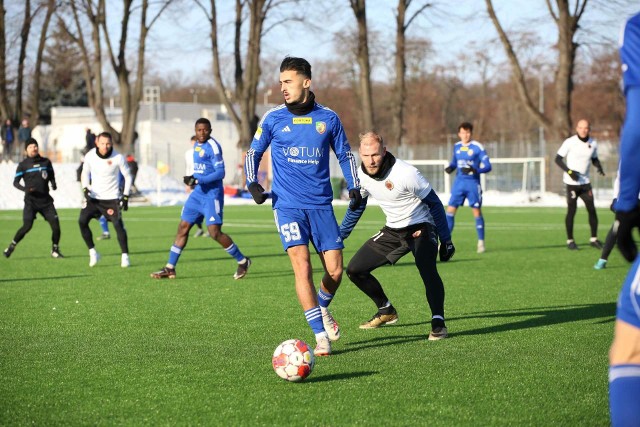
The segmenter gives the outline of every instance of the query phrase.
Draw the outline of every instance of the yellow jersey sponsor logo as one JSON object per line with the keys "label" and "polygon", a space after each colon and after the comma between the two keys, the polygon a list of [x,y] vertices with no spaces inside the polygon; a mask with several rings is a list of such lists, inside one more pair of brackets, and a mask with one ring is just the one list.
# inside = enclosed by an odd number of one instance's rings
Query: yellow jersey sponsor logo
{"label": "yellow jersey sponsor logo", "polygon": [[293,118],[293,124],[312,124],[313,122],[312,118],[310,117],[296,117],[298,118]]}

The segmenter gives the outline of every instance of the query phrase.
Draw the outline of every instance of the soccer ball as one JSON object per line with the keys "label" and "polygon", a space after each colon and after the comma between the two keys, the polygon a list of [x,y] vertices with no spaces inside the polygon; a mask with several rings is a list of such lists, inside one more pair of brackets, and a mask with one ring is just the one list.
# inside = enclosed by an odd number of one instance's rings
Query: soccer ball
{"label": "soccer ball", "polygon": [[314,367],[315,359],[313,351],[307,343],[301,340],[296,339],[292,339],[282,342],[275,350],[272,359],[272,364],[276,374],[287,381],[298,382],[303,380],[310,375]]}

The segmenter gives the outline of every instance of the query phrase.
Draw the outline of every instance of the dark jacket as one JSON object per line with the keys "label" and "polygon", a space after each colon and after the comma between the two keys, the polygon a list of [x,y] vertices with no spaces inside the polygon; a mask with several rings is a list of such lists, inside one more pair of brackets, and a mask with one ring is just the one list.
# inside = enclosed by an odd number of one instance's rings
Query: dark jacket
{"label": "dark jacket", "polygon": [[[51,186],[53,190],[57,189],[54,171],[51,163],[49,159],[38,155],[32,158],[28,157],[18,164],[15,175],[13,185],[18,189],[25,192],[25,198],[36,198],[52,200],[49,194],[49,182],[51,182]],[[24,186],[19,182],[24,180]]]}

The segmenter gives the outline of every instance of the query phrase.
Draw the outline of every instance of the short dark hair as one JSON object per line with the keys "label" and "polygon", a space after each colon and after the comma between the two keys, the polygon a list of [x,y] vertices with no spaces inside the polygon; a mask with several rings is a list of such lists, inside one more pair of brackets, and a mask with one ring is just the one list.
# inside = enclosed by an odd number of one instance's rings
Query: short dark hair
{"label": "short dark hair", "polygon": [[460,131],[462,129],[467,130],[471,132],[473,131],[473,125],[469,122],[462,122],[458,127],[458,131]]}
{"label": "short dark hair", "polygon": [[37,140],[31,137],[25,141],[25,150],[29,145],[36,144],[34,145],[38,146],[38,144]]}
{"label": "short dark hair", "polygon": [[311,67],[310,63],[304,58],[292,57],[286,56],[282,62],[280,68],[280,72],[292,70],[300,74],[309,79],[312,79]]}
{"label": "short dark hair", "polygon": [[111,133],[104,131],[99,134],[96,139],[97,139],[101,137],[107,138],[108,140],[112,142],[113,140]]}
{"label": "short dark hair", "polygon": [[195,126],[197,126],[199,124],[204,124],[208,125],[209,129],[212,129],[211,122],[206,118],[200,118],[195,122]]}

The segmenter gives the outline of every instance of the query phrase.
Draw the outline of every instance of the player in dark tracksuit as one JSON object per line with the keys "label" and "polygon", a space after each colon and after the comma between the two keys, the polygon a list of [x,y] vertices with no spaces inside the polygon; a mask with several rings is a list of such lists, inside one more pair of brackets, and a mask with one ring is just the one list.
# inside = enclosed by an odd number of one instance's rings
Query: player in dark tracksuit
{"label": "player in dark tracksuit", "polygon": [[31,229],[37,213],[41,214],[51,226],[52,232],[52,249],[51,256],[55,258],[64,258],[58,248],[61,232],[57,213],[52,198],[49,193],[49,182],[51,185],[51,189],[55,191],[57,187],[53,168],[49,159],[40,156],[37,141],[30,137],[25,144],[26,158],[18,164],[13,184],[17,188],[25,193],[23,215],[23,225],[17,232],[12,242],[3,252],[5,257],[9,258],[16,246]]}

